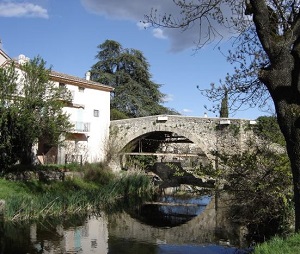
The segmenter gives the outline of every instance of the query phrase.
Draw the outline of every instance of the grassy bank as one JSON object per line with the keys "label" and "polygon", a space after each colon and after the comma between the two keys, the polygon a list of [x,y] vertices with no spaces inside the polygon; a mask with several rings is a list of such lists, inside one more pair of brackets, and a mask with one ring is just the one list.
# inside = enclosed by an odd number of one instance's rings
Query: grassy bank
{"label": "grassy bank", "polygon": [[0,177],[0,199],[4,199],[6,203],[4,215],[5,219],[15,221],[19,220],[36,219],[44,218],[50,216],[62,216],[91,211],[96,211],[100,209],[108,209],[116,206],[125,199],[135,199],[145,197],[149,197],[153,194],[154,190],[153,186],[147,176],[139,172],[131,173],[126,172],[121,174],[115,175],[108,171],[94,166],[86,170],[85,178],[79,178],[67,179],[64,181],[56,181],[42,182],[37,180],[25,181],[10,181]]}
{"label": "grassy bank", "polygon": [[296,254],[300,253],[300,234],[295,234],[291,236],[284,239],[279,237],[276,237],[271,240],[258,245],[255,249],[254,254]]}

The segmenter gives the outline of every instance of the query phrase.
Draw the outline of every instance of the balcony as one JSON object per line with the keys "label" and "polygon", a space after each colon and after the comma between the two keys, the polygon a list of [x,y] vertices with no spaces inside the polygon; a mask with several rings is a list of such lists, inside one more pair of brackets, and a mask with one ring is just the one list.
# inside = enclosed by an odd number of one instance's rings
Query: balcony
{"label": "balcony", "polygon": [[77,122],[72,122],[73,126],[73,127],[72,131],[77,132],[82,132],[87,133],[85,132],[90,132],[90,122],[81,122],[75,121]]}

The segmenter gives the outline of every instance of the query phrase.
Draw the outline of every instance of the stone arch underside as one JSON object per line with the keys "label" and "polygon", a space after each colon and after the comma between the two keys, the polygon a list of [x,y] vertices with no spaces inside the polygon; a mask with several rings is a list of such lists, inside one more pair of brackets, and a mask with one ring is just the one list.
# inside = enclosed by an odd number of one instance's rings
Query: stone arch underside
{"label": "stone arch underside", "polygon": [[[176,133],[176,134],[184,137],[191,141],[194,145],[200,149],[202,155],[207,157],[208,158],[212,158],[211,151],[213,148],[209,147],[202,139],[195,134],[190,132],[187,130],[179,128],[175,128],[167,126],[156,125],[152,125],[145,128],[138,128],[136,132],[129,134],[129,135],[125,133],[119,133],[119,136],[120,134],[122,141],[118,144],[120,144],[120,151],[125,151],[125,148],[131,143],[137,140],[141,137],[147,136],[151,133],[163,132],[168,133]],[[212,139],[214,138],[213,136]]]}
{"label": "stone arch underside", "polygon": [[185,137],[194,143],[208,159],[211,162],[215,161],[215,157],[212,152],[223,151],[231,153],[239,151],[245,147],[245,142],[253,135],[252,128],[248,128],[254,123],[249,122],[249,120],[236,119],[226,119],[210,118],[190,117],[170,115],[160,115],[158,116],[153,116],[129,119],[111,121],[111,130],[110,139],[117,149],[117,151],[122,153],[123,148],[134,140],[138,138],[153,132],[164,132],[177,133],[177,134]]}

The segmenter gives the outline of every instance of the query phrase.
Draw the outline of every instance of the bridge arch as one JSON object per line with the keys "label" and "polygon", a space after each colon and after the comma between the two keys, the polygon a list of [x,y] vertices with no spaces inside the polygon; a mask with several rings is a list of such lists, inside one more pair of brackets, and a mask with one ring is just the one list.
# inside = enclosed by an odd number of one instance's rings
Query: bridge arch
{"label": "bridge arch", "polygon": [[160,115],[156,116],[152,116],[137,118],[110,121],[110,140],[114,141],[120,152],[130,143],[151,133],[165,132],[166,133],[175,133],[188,139],[200,150],[202,155],[212,161],[214,157],[212,154],[213,151],[223,151],[233,153],[241,151],[247,146],[246,142],[253,133],[252,129],[249,128],[253,121],[248,120],[236,119],[212,118],[202,117],[191,117],[176,115]]}
{"label": "bridge arch", "polygon": [[152,126],[149,128],[143,129],[139,131],[126,136],[122,145],[122,150],[127,147],[131,143],[143,137],[145,137],[152,134],[159,133],[173,133],[184,137],[192,142],[197,148],[201,150],[201,154],[205,154],[205,156],[210,156],[208,152],[209,151],[205,151],[205,145],[202,140],[198,137],[187,131],[183,129],[177,128],[172,128],[169,126]]}

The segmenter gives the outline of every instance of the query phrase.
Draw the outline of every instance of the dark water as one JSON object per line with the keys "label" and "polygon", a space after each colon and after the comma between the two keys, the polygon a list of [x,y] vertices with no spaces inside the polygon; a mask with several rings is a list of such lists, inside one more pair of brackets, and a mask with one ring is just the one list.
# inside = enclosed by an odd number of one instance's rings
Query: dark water
{"label": "dark water", "polygon": [[247,253],[239,248],[241,244],[240,236],[230,227],[226,223],[219,215],[215,205],[215,199],[207,196],[199,198],[182,199],[166,196],[154,204],[147,204],[138,208],[133,208],[128,212],[110,214],[105,212],[91,216],[79,216],[71,218],[60,218],[28,224],[1,223],[0,228],[0,253],[6,254],[17,253],[38,253],[42,254],[59,253],[71,253],[130,254],[134,253],[149,254],[177,254],[181,253],[200,254],[216,254]]}

